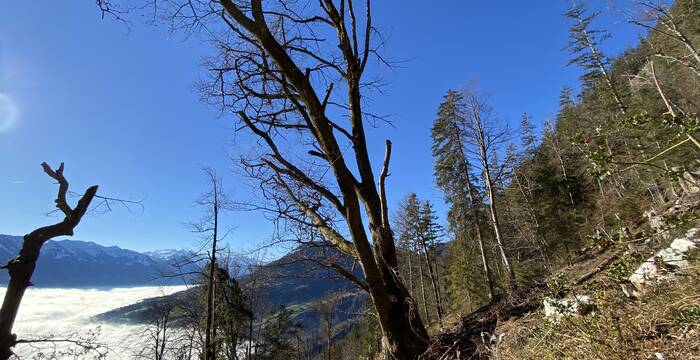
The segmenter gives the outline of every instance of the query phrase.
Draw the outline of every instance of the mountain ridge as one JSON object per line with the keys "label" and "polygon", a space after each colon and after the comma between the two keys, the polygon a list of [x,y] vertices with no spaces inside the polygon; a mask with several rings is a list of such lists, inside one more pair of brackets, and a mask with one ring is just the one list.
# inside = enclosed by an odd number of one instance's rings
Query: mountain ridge
{"label": "mountain ridge", "polygon": [[[41,252],[33,278],[33,285],[39,287],[102,287],[164,285],[182,284],[182,280],[177,278],[168,278],[162,276],[169,266],[171,261],[184,254],[186,250],[177,250],[171,249],[146,252],[139,252],[122,248],[116,245],[108,246],[101,245],[94,242],[70,239],[48,241],[42,248]],[[0,263],[4,263],[17,256],[24,237],[0,234]],[[0,285],[6,285],[9,277],[6,272],[0,272]]]}
{"label": "mountain ridge", "polygon": [[[263,265],[253,267],[250,272],[237,278],[241,287],[245,289],[251,286],[258,287],[254,290],[258,298],[266,300],[255,311],[259,317],[263,319],[282,306],[291,311],[291,318],[302,326],[307,335],[314,329],[319,328],[321,319],[316,306],[322,300],[334,295],[339,297],[336,305],[337,337],[342,338],[355,325],[367,302],[369,296],[348,280],[330,270],[318,265],[319,260],[328,257],[333,257],[340,263],[348,267],[356,277],[363,279],[362,270],[358,267],[352,267],[352,258],[330,247],[318,246],[314,244],[301,244],[278,259]],[[137,302],[96,315],[94,319],[101,322],[120,324],[146,324],[157,319],[158,312],[152,310],[160,304],[172,304],[175,308],[193,306],[192,302],[196,300],[197,285],[169,295],[143,299]],[[180,324],[184,312],[175,310],[173,318],[174,323]]]}

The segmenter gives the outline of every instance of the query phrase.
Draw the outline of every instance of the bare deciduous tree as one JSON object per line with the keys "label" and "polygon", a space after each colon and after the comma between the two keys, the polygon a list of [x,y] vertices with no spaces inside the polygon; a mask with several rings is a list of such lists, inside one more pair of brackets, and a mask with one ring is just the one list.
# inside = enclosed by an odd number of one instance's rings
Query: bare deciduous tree
{"label": "bare deciduous tree", "polygon": [[218,54],[207,59],[205,64],[213,76],[200,87],[205,98],[240,118],[241,128],[258,139],[259,151],[241,160],[245,172],[258,183],[265,208],[281,222],[316,235],[356,260],[362,267],[364,278],[359,278],[339,264],[327,264],[369,293],[380,320],[386,358],[414,359],[427,348],[428,336],[413,300],[398,275],[395,245],[390,225],[384,188],[389,169],[391,143],[387,141],[383,169],[376,178],[364,128],[384,119],[364,110],[366,91],[379,85],[378,81],[363,78],[372,57],[384,62],[378,51],[383,41],[373,24],[371,2],[367,1],[363,8],[351,0],[321,0],[316,3],[292,1],[182,1],[172,0],[157,3],[165,12],[173,28],[189,31],[203,28],[217,46]]}
{"label": "bare deciduous tree", "polygon": [[205,237],[206,242],[210,244],[208,273],[206,275],[208,279],[207,284],[206,312],[204,350],[205,360],[210,360],[215,358],[216,350],[212,341],[216,336],[216,327],[213,320],[216,307],[215,300],[215,274],[218,267],[217,260],[217,252],[220,250],[217,243],[226,236],[220,234],[220,222],[219,217],[222,212],[232,208],[232,203],[222,187],[222,181],[214,169],[205,166],[204,170],[210,187],[208,191],[196,200],[196,204],[204,208],[206,212],[199,222],[191,224],[194,231]]}
{"label": "bare deciduous tree", "polygon": [[59,187],[55,203],[57,209],[64,215],[64,219],[58,223],[39,228],[24,236],[23,243],[18,256],[2,267],[7,269],[9,274],[9,280],[3,303],[0,309],[0,359],[7,359],[13,354],[12,349],[18,342],[16,335],[11,332],[25,291],[31,284],[31,278],[35,269],[41,248],[48,240],[60,236],[72,236],[75,228],[80,222],[90,205],[97,192],[98,186],[92,186],[88,188],[79,200],[74,208],[69,205],[66,198],[69,190],[69,184],[63,174],[64,168],[63,162],[55,171],[47,163],[42,163],[42,167],[45,173],[58,182]]}
{"label": "bare deciduous tree", "polygon": [[[484,97],[471,87],[462,90],[465,107],[465,134],[464,138],[467,144],[467,151],[477,158],[480,164],[483,175],[484,187],[487,196],[490,216],[496,242],[504,268],[507,273],[511,288],[517,288],[515,273],[508,255],[499,218],[498,206],[496,202],[495,183],[496,179],[502,172],[502,168],[492,168],[491,159],[505,142],[508,131],[506,127],[499,127],[494,116],[493,111]],[[507,164],[508,160],[502,163]]]}
{"label": "bare deciduous tree", "polygon": [[696,75],[700,76],[700,53],[680,24],[682,20],[670,13],[669,6],[662,1],[652,1],[642,0],[636,2],[640,11],[640,15],[630,17],[630,22],[636,25],[670,39],[680,44],[687,50],[687,54],[683,56],[678,56],[669,53],[660,48],[654,48],[654,55],[671,63],[678,64],[690,70]]}
{"label": "bare deciduous tree", "polygon": [[173,327],[173,312],[174,308],[173,304],[166,300],[162,302],[156,303],[152,306],[151,310],[155,315],[148,327],[144,331],[142,335],[145,338],[146,342],[136,358],[140,359],[163,360],[167,359],[168,350],[179,341],[173,338],[173,333],[179,330]]}

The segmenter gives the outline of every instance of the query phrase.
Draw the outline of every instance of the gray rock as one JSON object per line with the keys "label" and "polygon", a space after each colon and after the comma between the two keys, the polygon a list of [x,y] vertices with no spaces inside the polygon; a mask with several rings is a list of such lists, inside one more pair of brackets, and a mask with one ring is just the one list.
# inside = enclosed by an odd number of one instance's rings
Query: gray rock
{"label": "gray rock", "polygon": [[629,278],[630,283],[632,283],[637,291],[642,292],[646,285],[663,282],[676,270],[686,268],[691,265],[686,258],[686,254],[690,249],[694,249],[700,247],[700,242],[697,238],[700,233],[700,229],[695,228],[688,231],[684,237],[673,240],[670,246],[659,251],[652,257],[646,260]]}
{"label": "gray rock", "polygon": [[642,291],[647,283],[652,282],[657,283],[665,280],[665,276],[660,273],[660,270],[656,263],[655,258],[650,258],[641,265],[629,278],[630,283],[634,286],[637,291]]}
{"label": "gray rock", "polygon": [[698,244],[696,240],[692,240],[688,238],[680,238],[676,239],[671,243],[670,248],[676,250],[680,252],[685,253],[691,249],[694,249],[698,247]]}
{"label": "gray rock", "polygon": [[556,323],[566,316],[578,315],[583,313],[585,308],[589,308],[593,303],[591,298],[586,295],[577,295],[572,298],[557,299],[549,298],[545,298],[543,302],[545,316],[551,323]]}
{"label": "gray rock", "polygon": [[649,223],[652,229],[657,230],[658,230],[662,229],[665,225],[665,223],[662,216],[657,215],[657,214],[654,210],[650,210],[644,213],[645,217],[647,217]]}
{"label": "gray rock", "polygon": [[684,259],[685,251],[680,251],[671,247],[660,250],[655,256],[654,259],[658,264],[659,261],[663,265],[668,266],[674,268],[685,268],[689,267],[688,261]]}

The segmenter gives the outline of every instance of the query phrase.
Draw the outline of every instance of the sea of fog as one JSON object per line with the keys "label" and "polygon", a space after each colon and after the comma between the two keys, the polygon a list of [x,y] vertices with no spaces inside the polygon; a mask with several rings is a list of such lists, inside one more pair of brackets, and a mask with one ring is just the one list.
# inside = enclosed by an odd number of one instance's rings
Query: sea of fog
{"label": "sea of fog", "polygon": [[[185,289],[185,286],[168,286],[166,287],[144,287],[97,289],[29,288],[25,294],[14,329],[19,339],[45,339],[52,336],[56,339],[84,337],[99,329],[98,342],[108,347],[107,359],[132,359],[135,353],[141,350],[139,344],[145,328],[139,325],[120,325],[94,322],[92,316],[148,298],[170,294]],[[30,359],[40,355],[39,353],[53,352],[53,344],[36,343],[34,344],[19,344],[15,350],[20,359]],[[4,297],[6,288],[0,286],[0,297]],[[60,349],[68,345],[60,345]]]}

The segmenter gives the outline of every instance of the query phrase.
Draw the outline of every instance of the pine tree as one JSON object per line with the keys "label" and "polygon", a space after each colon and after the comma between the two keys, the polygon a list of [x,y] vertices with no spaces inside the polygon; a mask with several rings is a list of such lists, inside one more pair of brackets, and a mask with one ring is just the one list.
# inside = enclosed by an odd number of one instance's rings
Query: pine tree
{"label": "pine tree", "polygon": [[526,156],[531,157],[537,149],[537,138],[535,134],[535,127],[532,123],[530,115],[527,113],[523,113],[520,122],[519,127],[521,138],[521,145],[524,152]]}
{"label": "pine tree", "polygon": [[280,306],[277,310],[268,317],[264,326],[261,342],[262,354],[262,359],[277,360],[286,360],[292,358],[296,352],[295,345],[295,335],[301,325],[293,320],[291,310],[284,306]]}
{"label": "pine tree", "polygon": [[215,336],[213,340],[214,349],[218,350],[215,354],[221,353],[227,359],[236,359],[246,336],[246,325],[250,319],[254,319],[254,314],[248,307],[242,290],[237,280],[229,273],[228,269],[217,266],[216,277],[216,291],[215,295],[216,301],[215,317],[213,327],[219,331],[214,332]]}
{"label": "pine tree", "polygon": [[590,87],[602,77],[612,95],[616,105],[621,113],[624,114],[628,111],[626,106],[608,68],[610,64],[608,59],[600,49],[602,42],[611,37],[606,30],[591,29],[591,24],[597,17],[600,13],[597,12],[589,13],[588,9],[582,4],[574,4],[570,10],[565,13],[565,17],[570,19],[574,22],[569,31],[569,43],[567,48],[573,57],[569,62],[570,65],[575,64],[584,69],[584,73],[581,78]]}
{"label": "pine tree", "polygon": [[419,202],[415,193],[411,193],[400,202],[394,217],[394,222],[393,226],[399,241],[399,249],[401,253],[400,261],[401,276],[405,277],[410,293],[414,295],[415,281],[415,270],[416,263],[414,259],[416,255],[416,240],[417,236],[415,224],[417,223],[419,211]]}
{"label": "pine tree", "polygon": [[[537,153],[537,138],[534,132],[534,125],[532,125],[529,115],[525,112],[521,118],[520,127],[521,145],[523,149],[523,153],[518,155],[514,147],[509,147],[507,158],[512,158],[513,162],[510,172],[510,188],[515,189],[516,196],[512,200],[507,200],[507,205],[510,209],[514,203],[522,203],[522,211],[525,215],[518,219],[512,217],[511,222],[517,222],[521,235],[528,234],[528,242],[534,245],[537,249],[546,267],[550,267],[550,261],[546,251],[548,244],[545,236],[543,233],[539,216],[535,208],[535,200],[533,196],[533,182],[529,173],[531,170],[531,165]],[[521,223],[525,226],[519,226]]]}
{"label": "pine tree", "polygon": [[423,249],[421,241],[422,234],[421,223],[421,202],[415,193],[411,193],[401,202],[395,215],[395,228],[398,232],[398,238],[402,239],[401,246],[405,252],[405,260],[401,260],[401,267],[407,271],[402,274],[408,274],[409,286],[410,291],[417,301],[423,314],[423,318],[427,323],[431,323],[431,313],[429,309],[429,299],[426,291],[425,268],[425,258],[421,256]]}
{"label": "pine tree", "polygon": [[[471,173],[472,169],[469,159],[464,148],[464,123],[465,119],[463,98],[460,92],[449,90],[439,108],[437,116],[431,131],[433,140],[432,151],[435,162],[435,175],[438,187],[443,190],[445,201],[451,205],[448,217],[450,230],[458,240],[466,245],[472,228],[479,250],[483,273],[488,289],[488,300],[493,299],[495,282],[491,272],[489,256],[485,246],[482,227],[483,223],[483,217],[480,211],[483,206]],[[464,254],[469,253],[469,249],[463,248]]]}
{"label": "pine tree", "polygon": [[425,201],[421,207],[419,217],[419,242],[421,245],[428,270],[435,300],[435,305],[438,321],[442,324],[444,314],[441,291],[439,268],[436,251],[441,235],[442,229],[440,225],[436,223],[437,217],[432,205],[429,201]]}

